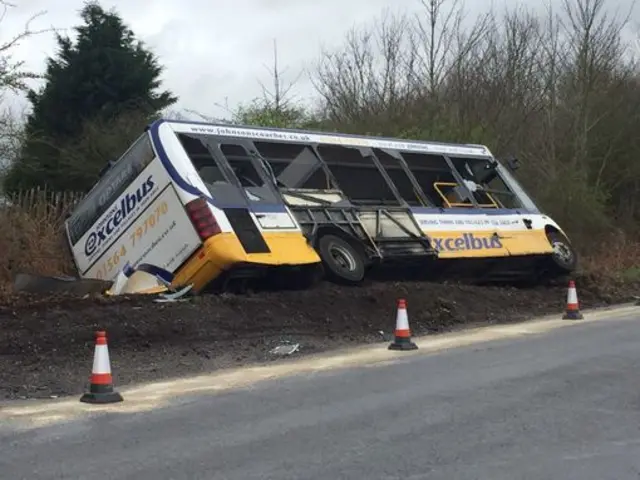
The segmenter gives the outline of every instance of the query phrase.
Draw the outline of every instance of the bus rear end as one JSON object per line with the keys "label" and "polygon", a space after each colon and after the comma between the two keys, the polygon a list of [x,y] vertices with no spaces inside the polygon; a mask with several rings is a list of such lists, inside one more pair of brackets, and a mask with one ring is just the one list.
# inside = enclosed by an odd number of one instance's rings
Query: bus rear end
{"label": "bus rear end", "polygon": [[275,232],[262,230],[253,213],[245,208],[231,208],[219,209],[209,203],[205,197],[198,197],[186,203],[186,211],[202,242],[201,246],[176,274],[174,280],[175,285],[194,284],[194,291],[200,291],[207,287],[225,290],[230,287],[230,283],[269,279],[287,286],[309,286],[319,279],[321,274],[319,258],[300,231],[294,232]]}
{"label": "bus rear end", "polygon": [[252,206],[247,196],[264,195],[264,192],[243,190],[229,165],[222,165],[225,181],[209,190],[175,134],[168,127],[164,138],[160,137],[160,126],[167,125],[162,122],[151,126],[118,161],[107,167],[94,187],[77,206],[65,223],[68,242],[80,277],[113,281],[127,264],[134,268],[141,264],[150,264],[172,273],[174,285],[193,285],[193,291],[198,292],[217,281],[239,278],[263,278],[271,273],[282,273],[283,279],[289,279],[296,285],[307,285],[319,279],[320,260],[285,207],[274,202]]}
{"label": "bus rear end", "polygon": [[198,234],[202,245],[176,274],[174,282],[178,284],[194,284],[196,292],[207,286],[220,286],[225,289],[228,282],[267,278],[275,282],[302,287],[311,285],[321,277],[321,264],[319,256],[309,243],[273,185],[268,168],[250,154],[249,148],[240,141],[221,141],[195,133],[180,131],[180,123],[159,121],[149,128],[157,152],[179,193],[191,222]]}
{"label": "bus rear end", "polygon": [[78,204],[65,223],[68,241],[80,277],[113,281],[127,264],[134,268],[141,264],[151,264],[174,275],[203,243],[185,210],[183,199],[162,162],[155,153],[149,135],[145,132],[121,158],[106,168],[95,186]]}

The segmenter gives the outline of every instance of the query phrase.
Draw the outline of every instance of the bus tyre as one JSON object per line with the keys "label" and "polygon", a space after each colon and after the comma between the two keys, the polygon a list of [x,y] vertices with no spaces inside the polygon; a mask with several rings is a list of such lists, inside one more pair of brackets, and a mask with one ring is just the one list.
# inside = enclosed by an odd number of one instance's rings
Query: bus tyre
{"label": "bus tyre", "polygon": [[321,236],[318,242],[318,246],[319,254],[324,264],[327,276],[336,281],[343,283],[355,284],[360,282],[364,279],[365,273],[365,264],[363,256],[357,248],[343,238],[330,234]]}
{"label": "bus tyre", "polygon": [[554,251],[552,257],[554,267],[564,273],[568,273],[574,271],[577,265],[577,254],[566,237],[558,232],[552,231],[547,233],[547,237]]}

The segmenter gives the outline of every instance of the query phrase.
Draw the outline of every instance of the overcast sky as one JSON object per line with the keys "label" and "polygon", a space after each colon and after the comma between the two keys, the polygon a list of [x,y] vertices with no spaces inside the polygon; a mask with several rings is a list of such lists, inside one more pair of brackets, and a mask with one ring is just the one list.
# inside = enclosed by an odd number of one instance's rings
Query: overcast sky
{"label": "overcast sky", "polygon": [[[273,62],[273,38],[277,40],[281,66],[287,69],[285,80],[293,80],[306,68],[312,68],[322,46],[328,47],[340,45],[347,31],[355,25],[372,21],[385,10],[415,12],[423,9],[419,0],[140,0],[104,0],[100,3],[106,10],[114,6],[129,26],[159,57],[166,70],[164,74],[165,85],[181,98],[176,109],[190,109],[209,115],[223,116],[225,111],[215,105],[227,102],[231,108],[261,94],[259,81],[268,82],[270,77],[264,65]],[[32,28],[54,28],[67,33],[79,22],[78,11],[83,7],[83,0],[62,0],[58,2],[43,0],[15,0],[16,7],[8,12],[1,25],[0,40],[6,40],[22,29],[26,21],[36,12],[47,11],[32,23]],[[27,67],[39,72],[43,71],[46,57],[54,54],[55,44],[52,34],[44,34],[27,39],[14,50],[14,59],[25,61]],[[465,0],[470,18],[493,5],[504,5],[506,0]],[[314,91],[304,75],[295,86],[298,97],[309,97]],[[13,108],[26,106],[26,101],[11,96],[8,100]],[[632,0],[610,0],[611,4],[628,5]]]}

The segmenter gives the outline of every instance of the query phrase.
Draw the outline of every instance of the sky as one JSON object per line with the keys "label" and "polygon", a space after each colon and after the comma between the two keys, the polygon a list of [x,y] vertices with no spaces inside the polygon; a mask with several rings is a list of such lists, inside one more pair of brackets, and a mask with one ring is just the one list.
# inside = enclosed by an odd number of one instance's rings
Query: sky
{"label": "sky", "polygon": [[[272,65],[275,39],[285,84],[298,79],[293,89],[298,97],[308,97],[313,93],[312,86],[303,71],[312,69],[322,47],[340,46],[346,32],[354,25],[372,20],[386,9],[416,11],[422,8],[419,0],[156,0],[104,0],[99,3],[107,10],[114,7],[133,31],[157,56],[166,69],[163,75],[164,82],[180,99],[175,108],[181,110],[194,110],[203,114],[218,116],[226,113],[222,106],[228,104],[230,108],[261,94],[260,82],[267,84],[271,78],[266,66]],[[43,11],[47,12],[32,22],[32,28],[54,28],[72,35],[72,27],[78,23],[78,11],[83,7],[83,0],[65,0],[58,2],[43,0],[18,0],[2,22],[0,41],[19,31],[33,14]],[[46,33],[25,40],[14,51],[14,58],[25,61],[27,67],[39,72],[43,71],[46,57],[55,54],[54,35]],[[11,105],[25,104],[12,96]]]}
{"label": "sky", "polygon": [[[273,61],[273,40],[277,41],[279,63],[284,72],[284,83],[298,79],[293,90],[297,98],[308,99],[313,95],[313,86],[304,72],[311,72],[322,48],[336,48],[342,43],[348,30],[355,26],[372,22],[386,10],[419,13],[423,8],[420,0],[130,0],[102,0],[101,5],[106,9],[115,8],[135,34],[158,56],[165,69],[163,76],[164,85],[181,99],[174,109],[182,111],[194,111],[204,115],[218,117],[229,116],[225,105],[232,109],[241,103],[261,95],[260,80],[267,85],[271,78],[267,68]],[[25,23],[36,13],[44,12],[30,24],[32,29],[54,28],[63,33],[72,34],[72,27],[78,23],[83,0],[63,0],[57,3],[46,0],[12,0],[15,7],[10,9],[1,23],[0,42],[7,40],[24,28]],[[55,54],[55,41],[52,33],[43,33],[26,39],[12,51],[14,60],[23,60],[27,68],[37,72],[43,72],[46,58]],[[466,13],[469,18],[505,2],[512,4],[517,0],[466,0]],[[29,105],[22,96],[9,95],[3,103],[14,111],[23,111]],[[613,5],[628,6],[634,0],[610,0]],[[549,0],[558,4],[562,0]]]}

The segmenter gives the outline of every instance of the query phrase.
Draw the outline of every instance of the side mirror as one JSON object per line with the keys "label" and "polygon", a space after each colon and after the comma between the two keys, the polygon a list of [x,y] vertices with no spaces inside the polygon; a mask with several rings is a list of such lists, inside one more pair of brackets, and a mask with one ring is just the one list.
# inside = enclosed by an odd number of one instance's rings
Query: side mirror
{"label": "side mirror", "polygon": [[480,183],[489,183],[495,178],[497,174],[496,170],[497,164],[493,163],[486,163],[480,171],[476,171],[475,174],[476,180]]}
{"label": "side mirror", "polygon": [[512,171],[517,171],[520,167],[520,162],[518,158],[514,157],[511,157],[506,160],[507,167]]}

